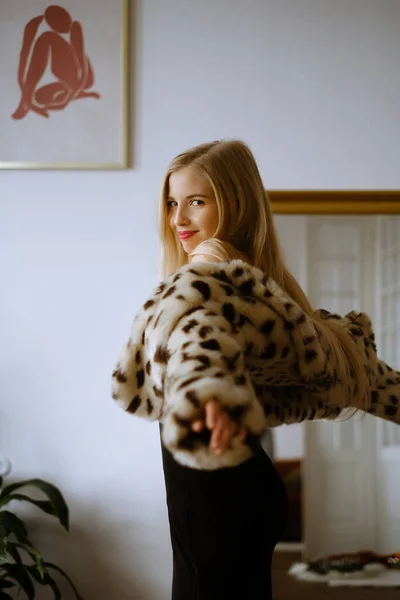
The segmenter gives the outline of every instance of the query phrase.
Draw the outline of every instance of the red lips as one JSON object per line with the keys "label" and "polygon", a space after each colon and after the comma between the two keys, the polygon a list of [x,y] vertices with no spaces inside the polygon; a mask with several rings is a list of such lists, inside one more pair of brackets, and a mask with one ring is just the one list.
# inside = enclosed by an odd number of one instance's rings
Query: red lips
{"label": "red lips", "polygon": [[179,238],[184,240],[189,238],[196,234],[198,232],[196,231],[180,231],[182,232],[178,232]]}

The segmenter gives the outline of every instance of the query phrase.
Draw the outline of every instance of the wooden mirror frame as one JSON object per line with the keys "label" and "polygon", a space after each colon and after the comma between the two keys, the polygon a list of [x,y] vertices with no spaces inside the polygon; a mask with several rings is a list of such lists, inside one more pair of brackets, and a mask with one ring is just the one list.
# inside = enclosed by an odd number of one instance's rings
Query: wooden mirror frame
{"label": "wooden mirror frame", "polygon": [[348,214],[400,214],[400,190],[302,190],[267,190],[275,214],[329,214],[333,215]]}

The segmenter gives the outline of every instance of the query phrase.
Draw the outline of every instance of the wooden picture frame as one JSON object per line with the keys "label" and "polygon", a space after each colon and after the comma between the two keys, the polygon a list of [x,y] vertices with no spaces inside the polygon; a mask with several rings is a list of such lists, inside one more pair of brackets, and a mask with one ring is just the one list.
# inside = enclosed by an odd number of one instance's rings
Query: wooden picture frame
{"label": "wooden picture frame", "polygon": [[346,214],[350,215],[361,214],[369,215],[376,214],[400,214],[400,190],[309,190],[294,191],[286,190],[267,190],[275,214],[329,214],[333,215]]}
{"label": "wooden picture frame", "polygon": [[0,25],[0,49],[2,57],[0,112],[0,169],[127,169],[130,163],[129,108],[130,0],[64,0],[59,4],[52,5],[50,0],[19,0],[6,3],[2,10]]}

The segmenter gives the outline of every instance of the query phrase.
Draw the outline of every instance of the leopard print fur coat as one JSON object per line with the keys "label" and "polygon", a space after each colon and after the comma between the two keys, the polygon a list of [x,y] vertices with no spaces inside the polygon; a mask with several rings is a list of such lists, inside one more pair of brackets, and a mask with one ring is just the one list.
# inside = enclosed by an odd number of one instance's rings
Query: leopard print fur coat
{"label": "leopard print fur coat", "polygon": [[[323,334],[316,329],[314,318],[309,316],[270,278],[257,269],[239,260],[226,263],[200,263],[185,266],[162,282],[136,316],[129,340],[120,356],[113,375],[113,399],[127,412],[147,419],[161,421],[163,442],[179,463],[198,469],[211,469],[239,464],[251,456],[265,428],[316,419],[338,419],[351,407],[400,423],[400,373],[378,359],[370,320],[366,314],[352,312],[343,317],[324,311],[317,311],[320,318],[333,319],[346,329],[361,353],[370,394],[367,405],[361,406],[356,400],[356,380],[351,377],[342,377],[338,369],[337,358]],[[223,455],[216,455],[209,447],[209,432],[196,433],[191,430],[191,422],[200,417],[205,403],[214,397],[238,424],[247,428],[249,434],[243,443],[234,438],[229,449]]]}

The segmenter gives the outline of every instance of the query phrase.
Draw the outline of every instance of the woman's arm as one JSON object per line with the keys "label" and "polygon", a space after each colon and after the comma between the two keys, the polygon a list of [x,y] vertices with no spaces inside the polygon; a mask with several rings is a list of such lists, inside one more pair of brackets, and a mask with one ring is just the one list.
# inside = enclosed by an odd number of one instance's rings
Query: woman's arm
{"label": "woman's arm", "polygon": [[[341,398],[336,405],[331,403],[329,393],[326,402],[320,392],[316,397],[309,391],[301,387],[275,387],[255,386],[255,391],[259,400],[262,404],[267,421],[269,427],[276,427],[280,425],[298,423],[308,420],[334,420],[354,414],[355,408],[351,406],[349,398],[346,405],[346,399]],[[379,376],[371,391],[371,400],[364,412],[395,423],[400,424],[400,372],[396,371],[382,361],[378,359],[378,368]]]}
{"label": "woman's arm", "polygon": [[[247,372],[243,352],[239,343],[232,334],[229,322],[221,315],[214,313],[208,309],[200,308],[183,318],[169,338],[167,352],[169,357],[164,380],[164,405],[161,420],[163,424],[163,442],[181,464],[197,468],[208,469],[239,464],[252,455],[255,446],[266,427],[266,419]],[[212,434],[207,427],[198,432],[193,429],[193,423],[205,419],[206,406],[213,400],[222,412],[230,417],[224,424],[229,430],[233,423],[235,431],[246,430],[246,437],[231,437],[224,446],[225,451],[218,456],[210,445]]]}
{"label": "woman's arm", "polygon": [[[356,345],[365,365],[365,376],[372,396],[362,404],[354,390],[358,380],[337,369],[337,357],[324,330],[286,295],[274,282],[257,270],[239,261],[221,265],[207,264],[187,265],[163,282],[143,307],[134,323],[130,339],[113,374],[113,397],[127,412],[152,420],[158,419],[164,423],[165,442],[179,462],[198,468],[211,469],[243,462],[252,452],[265,428],[315,418],[337,418],[343,409],[358,408],[398,422],[400,401],[400,375],[377,361],[369,320],[365,315],[332,316],[345,335]],[[245,443],[235,436],[226,452],[218,457],[210,447],[211,433],[208,427],[193,427],[198,422],[204,422],[207,404],[214,399],[220,410],[231,417],[226,423],[238,430],[246,426],[248,433]]]}

